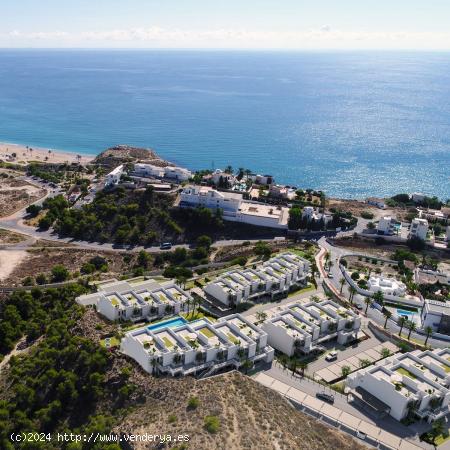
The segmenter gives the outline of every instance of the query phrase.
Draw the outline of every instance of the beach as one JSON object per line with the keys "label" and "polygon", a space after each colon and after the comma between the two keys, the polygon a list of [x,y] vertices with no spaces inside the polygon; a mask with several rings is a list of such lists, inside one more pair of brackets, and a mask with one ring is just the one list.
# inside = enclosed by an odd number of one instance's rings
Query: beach
{"label": "beach", "polygon": [[11,163],[26,164],[34,161],[52,163],[79,163],[86,164],[92,161],[95,157],[95,155],[78,154],[75,152],[61,151],[54,149],[42,148],[17,144],[7,143],[0,143],[0,160],[6,161]]}

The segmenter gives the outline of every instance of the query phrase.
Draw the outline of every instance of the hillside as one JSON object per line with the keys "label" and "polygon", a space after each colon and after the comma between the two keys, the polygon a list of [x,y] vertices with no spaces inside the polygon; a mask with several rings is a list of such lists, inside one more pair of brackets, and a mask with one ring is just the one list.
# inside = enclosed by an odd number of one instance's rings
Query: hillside
{"label": "hillside", "polygon": [[[10,433],[31,431],[44,432],[72,431],[76,433],[142,433],[177,436],[181,434],[189,435],[190,441],[186,446],[172,445],[165,448],[204,449],[317,449],[322,448],[361,449],[360,445],[348,437],[319,423],[293,408],[278,394],[258,384],[242,374],[234,372],[199,381],[192,378],[156,378],[142,371],[138,365],[117,351],[107,352],[99,345],[100,338],[112,332],[114,326],[103,321],[92,309],[84,310],[74,304],[73,299],[85,291],[82,286],[74,285],[61,289],[35,290],[31,293],[17,292],[5,300],[0,311],[0,361],[3,354],[7,360],[19,341],[24,342],[23,336],[28,336],[29,349],[10,359],[0,370],[0,448],[12,448],[8,441]],[[105,449],[102,444],[77,446],[76,449]],[[135,449],[162,448],[156,444],[140,443]],[[45,443],[45,448],[54,449],[61,448],[55,440]],[[206,417],[210,417],[209,430],[205,426]],[[108,450],[118,450],[118,445],[110,445]],[[21,444],[16,448],[30,448]]]}
{"label": "hillside", "polygon": [[151,164],[164,167],[172,164],[160,158],[152,149],[134,147],[126,145],[118,145],[107,149],[101,153],[94,159],[93,163],[112,168],[123,163],[131,162],[144,161]]}

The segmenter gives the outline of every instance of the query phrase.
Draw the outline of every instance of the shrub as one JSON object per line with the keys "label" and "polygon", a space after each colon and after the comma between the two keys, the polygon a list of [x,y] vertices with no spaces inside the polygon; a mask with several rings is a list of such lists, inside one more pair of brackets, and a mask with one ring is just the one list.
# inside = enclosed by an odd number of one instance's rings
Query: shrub
{"label": "shrub", "polygon": [[220,427],[220,421],[218,417],[216,416],[206,416],[204,420],[204,426],[206,430],[210,433],[216,434]]}
{"label": "shrub", "polygon": [[351,276],[352,280],[356,281],[359,280],[360,276],[361,275],[357,272],[353,272]]}
{"label": "shrub", "polygon": [[374,214],[368,211],[365,211],[361,212],[361,217],[365,219],[370,220],[374,218]]}
{"label": "shrub", "polygon": [[67,280],[69,277],[69,272],[65,266],[61,265],[57,265],[52,268],[52,281],[55,282],[61,282]]}
{"label": "shrub", "polygon": [[198,398],[199,397],[194,396],[192,397],[190,397],[188,401],[188,407],[191,409],[195,409],[199,406],[200,402]]}

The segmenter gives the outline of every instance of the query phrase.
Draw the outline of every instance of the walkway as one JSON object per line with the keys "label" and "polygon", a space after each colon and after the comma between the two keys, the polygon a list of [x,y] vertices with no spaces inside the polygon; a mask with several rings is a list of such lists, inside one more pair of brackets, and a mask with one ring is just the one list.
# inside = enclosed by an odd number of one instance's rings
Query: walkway
{"label": "walkway", "polygon": [[364,442],[377,448],[384,448],[396,450],[420,450],[424,448],[429,448],[428,444],[418,445],[401,438],[357,417],[320,400],[297,389],[264,373],[260,373],[253,378],[261,384],[280,393],[296,405],[301,410],[311,416],[322,421],[328,425],[331,425],[356,438],[357,432],[364,433],[366,436]]}

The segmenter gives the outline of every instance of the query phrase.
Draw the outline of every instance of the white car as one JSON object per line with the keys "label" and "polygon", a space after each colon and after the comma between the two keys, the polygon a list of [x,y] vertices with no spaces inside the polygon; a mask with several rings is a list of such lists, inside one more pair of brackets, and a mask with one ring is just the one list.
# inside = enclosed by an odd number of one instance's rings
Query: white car
{"label": "white car", "polygon": [[326,361],[333,361],[337,360],[337,356],[338,356],[336,351],[331,351],[333,352],[328,353],[325,358]]}

